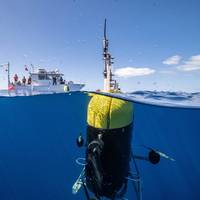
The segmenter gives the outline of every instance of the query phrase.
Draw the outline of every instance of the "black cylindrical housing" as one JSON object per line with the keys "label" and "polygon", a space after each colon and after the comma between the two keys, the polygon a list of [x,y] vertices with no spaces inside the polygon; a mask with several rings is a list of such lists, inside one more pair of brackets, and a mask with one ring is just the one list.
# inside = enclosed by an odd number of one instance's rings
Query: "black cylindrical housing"
{"label": "black cylindrical housing", "polygon": [[131,146],[132,128],[132,124],[125,127],[114,129],[100,129],[87,125],[87,143],[86,158],[87,162],[86,169],[86,183],[89,189],[93,192],[98,196],[104,196],[109,198],[113,198],[117,192],[122,188],[123,184],[126,184],[127,179],[129,171],[129,164],[131,156]]}

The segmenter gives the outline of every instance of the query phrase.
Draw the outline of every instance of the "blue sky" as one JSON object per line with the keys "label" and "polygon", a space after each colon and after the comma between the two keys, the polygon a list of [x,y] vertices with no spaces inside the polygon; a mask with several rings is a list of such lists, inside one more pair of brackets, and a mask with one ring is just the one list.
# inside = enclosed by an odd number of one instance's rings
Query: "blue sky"
{"label": "blue sky", "polygon": [[[118,76],[116,77],[123,91],[145,90],[200,91],[200,1],[196,0],[103,0],[0,0],[0,64],[9,61],[11,64],[11,74],[17,73],[21,76],[25,74],[24,65],[30,65],[30,63],[52,69],[59,68],[65,75],[66,80],[72,80],[86,83],[86,89],[90,90],[103,89],[103,78],[102,73],[103,69],[102,50],[103,24],[105,17],[108,21],[108,36],[110,44],[110,51],[113,57],[115,57],[114,70]],[[0,88],[6,87],[7,77],[4,69],[0,67]]]}

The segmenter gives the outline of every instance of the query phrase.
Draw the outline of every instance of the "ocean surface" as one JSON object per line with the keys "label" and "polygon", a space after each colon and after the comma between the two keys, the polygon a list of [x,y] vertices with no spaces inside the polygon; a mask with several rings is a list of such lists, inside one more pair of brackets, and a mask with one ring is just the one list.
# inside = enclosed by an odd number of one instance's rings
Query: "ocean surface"
{"label": "ocean surface", "polygon": [[127,96],[138,102],[147,103],[158,105],[165,106],[177,107],[200,108],[200,92],[191,93],[183,92],[179,92],[161,91],[138,91],[130,93],[129,93],[123,96]]}
{"label": "ocean surface", "polygon": [[[85,92],[73,92],[75,93],[34,95],[36,96],[16,96],[8,97],[5,95],[0,98],[0,200],[47,200],[86,199],[82,190],[76,195],[72,195],[72,186],[82,170],[82,166],[77,165],[76,159],[84,156],[85,151],[84,147],[80,148],[76,147],[76,138],[81,132],[85,137],[86,131],[86,126],[87,106],[90,98]],[[153,165],[146,161],[137,161],[142,181],[142,195],[143,199],[165,200],[178,199],[186,200],[191,199],[200,200],[200,158],[199,154],[200,150],[200,93],[184,93],[140,91],[124,95],[124,97],[134,99],[134,123],[132,145],[134,154],[146,155],[147,151],[144,146],[150,147],[160,151],[175,159],[175,162],[162,158],[159,164]],[[130,183],[126,197],[128,199],[136,199],[134,188]]]}

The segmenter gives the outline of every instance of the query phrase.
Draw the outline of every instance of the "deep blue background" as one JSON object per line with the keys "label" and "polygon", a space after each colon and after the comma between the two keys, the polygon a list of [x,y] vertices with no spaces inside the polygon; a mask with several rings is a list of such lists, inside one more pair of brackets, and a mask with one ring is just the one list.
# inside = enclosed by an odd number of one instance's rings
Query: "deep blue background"
{"label": "deep blue background", "polygon": [[133,146],[136,152],[141,152],[141,147],[137,147],[137,145],[146,145],[158,149],[174,158],[177,161],[173,162],[168,160],[163,159],[157,166],[140,161],[137,163],[141,166],[140,170],[143,180],[143,195],[144,199],[200,199],[200,155],[200,109],[194,109],[174,108],[154,106],[142,104],[135,104],[135,124]]}
{"label": "deep blue background", "polygon": [[[81,171],[81,167],[75,163],[75,158],[84,156],[84,149],[77,149],[75,140],[81,131],[85,135],[86,113],[89,97],[82,93],[72,93],[71,95],[65,94],[44,95],[24,97],[0,97],[0,200],[55,200],[78,199],[84,199],[81,192],[75,196],[72,195],[71,190],[72,185]],[[175,163],[162,158],[161,163],[155,166],[145,161],[137,161],[143,181],[143,199],[200,199],[200,186],[199,182],[200,178],[200,158],[199,154],[200,150],[200,109],[169,108],[142,104],[135,104],[133,142],[133,149],[135,153],[142,154],[148,153],[141,145],[149,146],[158,149],[176,159]],[[133,200],[135,195],[133,188],[129,187],[127,197]]]}

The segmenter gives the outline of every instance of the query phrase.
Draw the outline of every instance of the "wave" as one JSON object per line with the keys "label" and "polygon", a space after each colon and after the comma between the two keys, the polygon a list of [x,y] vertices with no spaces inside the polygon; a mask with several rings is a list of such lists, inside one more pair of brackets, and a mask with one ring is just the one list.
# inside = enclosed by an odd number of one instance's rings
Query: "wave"
{"label": "wave", "polygon": [[189,107],[200,107],[200,92],[191,93],[183,92],[162,91],[133,91],[135,92],[127,93],[126,95],[134,100],[139,101],[146,103],[150,103],[154,104],[165,105]]}

